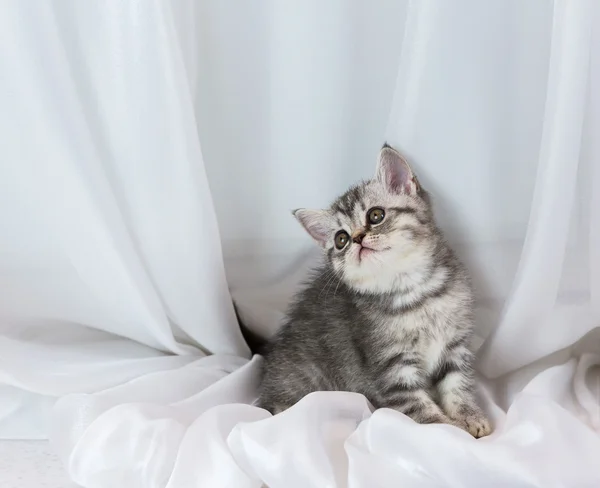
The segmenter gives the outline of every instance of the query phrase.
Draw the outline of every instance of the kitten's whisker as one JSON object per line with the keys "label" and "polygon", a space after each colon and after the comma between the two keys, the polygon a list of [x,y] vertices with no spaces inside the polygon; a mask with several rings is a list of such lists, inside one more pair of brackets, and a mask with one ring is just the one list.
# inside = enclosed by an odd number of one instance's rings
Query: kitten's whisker
{"label": "kitten's whisker", "polygon": [[318,298],[320,298],[322,294],[326,289],[330,288],[330,284],[332,284],[336,277],[337,273],[338,272],[334,269],[333,268],[331,272],[326,274],[324,278],[328,280],[321,290]]}
{"label": "kitten's whisker", "polygon": [[[343,272],[344,270],[343,267],[339,276],[338,282],[334,291],[334,295],[333,297],[335,300],[336,293],[339,286],[343,279]],[[326,296],[327,298],[327,295]]]}
{"label": "kitten's whisker", "polygon": [[342,281],[342,280],[341,276],[338,281],[338,283],[335,289],[333,298],[335,299],[335,298],[337,291],[337,290],[339,286]]}
{"label": "kitten's whisker", "polygon": [[325,296],[326,301],[328,297],[332,286],[335,280],[335,278],[337,278],[341,279],[341,277],[338,277],[337,272],[335,276],[334,274],[333,280],[328,283],[331,286],[328,286],[327,292]]}

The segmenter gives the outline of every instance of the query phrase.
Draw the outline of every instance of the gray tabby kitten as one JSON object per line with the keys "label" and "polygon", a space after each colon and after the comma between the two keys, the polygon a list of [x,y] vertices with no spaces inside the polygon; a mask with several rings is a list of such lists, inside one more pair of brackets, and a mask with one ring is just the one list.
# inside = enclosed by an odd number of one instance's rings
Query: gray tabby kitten
{"label": "gray tabby kitten", "polygon": [[435,222],[427,193],[422,189],[406,161],[391,147],[383,145],[375,178],[350,189],[325,210],[298,209],[293,214],[326,253],[325,263],[291,306],[287,320],[266,349],[262,384],[258,405],[275,414],[289,408],[307,394],[317,391],[349,391],[361,393],[377,408],[386,407],[396,409],[420,423],[445,423],[458,426],[476,437],[487,436],[491,431],[490,424],[474,399],[473,356],[468,348],[473,326],[473,297],[467,272],[447,244]]}

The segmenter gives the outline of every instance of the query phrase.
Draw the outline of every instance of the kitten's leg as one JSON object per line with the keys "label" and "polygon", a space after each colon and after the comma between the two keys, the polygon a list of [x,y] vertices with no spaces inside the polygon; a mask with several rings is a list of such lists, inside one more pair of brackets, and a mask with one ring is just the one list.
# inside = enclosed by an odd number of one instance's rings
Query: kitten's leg
{"label": "kitten's leg", "polygon": [[491,426],[485,415],[475,400],[475,387],[473,378],[472,363],[473,356],[464,343],[452,344],[442,361],[433,381],[438,393],[441,405],[445,413],[453,420],[463,424],[463,428],[476,438],[487,436],[491,433]]}
{"label": "kitten's leg", "polygon": [[419,423],[444,423],[457,425],[453,420],[449,418],[435,402],[427,390],[423,371],[411,361],[396,364],[389,368],[382,376],[380,382],[380,387],[374,396],[376,406],[391,408],[403,413]]}
{"label": "kitten's leg", "polygon": [[322,383],[317,381],[319,377],[315,375],[309,377],[301,372],[296,371],[289,373],[285,370],[279,369],[273,369],[263,377],[260,396],[255,405],[269,411],[272,415],[276,415],[292,407],[305,396],[315,391],[319,391],[326,390]]}
{"label": "kitten's leg", "polygon": [[406,415],[415,421],[422,424],[437,423],[442,423],[454,425],[462,428],[462,425],[458,424],[446,415],[439,406],[433,400],[429,394],[425,389],[410,390],[410,391],[399,389],[393,394],[386,397],[380,406],[394,409]]}

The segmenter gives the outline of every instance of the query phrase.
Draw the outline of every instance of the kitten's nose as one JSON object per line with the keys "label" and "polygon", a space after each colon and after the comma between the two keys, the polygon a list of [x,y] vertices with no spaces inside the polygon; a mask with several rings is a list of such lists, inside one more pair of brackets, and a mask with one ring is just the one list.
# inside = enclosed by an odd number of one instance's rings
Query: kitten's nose
{"label": "kitten's nose", "polygon": [[360,244],[361,244],[365,236],[365,234],[364,232],[361,232],[354,234],[352,237],[353,242]]}

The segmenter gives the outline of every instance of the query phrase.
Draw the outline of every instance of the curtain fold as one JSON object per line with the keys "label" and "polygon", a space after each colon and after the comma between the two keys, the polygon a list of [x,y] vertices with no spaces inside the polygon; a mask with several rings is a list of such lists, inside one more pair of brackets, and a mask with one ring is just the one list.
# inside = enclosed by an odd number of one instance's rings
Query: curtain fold
{"label": "curtain fold", "polygon": [[[519,486],[599,486],[600,422],[600,257],[599,88],[599,10],[594,0],[475,1],[388,0],[370,6],[358,0],[285,4],[267,0],[234,6],[222,2],[109,0],[80,3],[57,0],[34,6],[14,0],[0,6],[0,295],[0,438],[50,437],[74,481],[85,487],[226,487]],[[433,199],[440,224],[472,273],[477,295],[477,339],[482,401],[494,422],[494,435],[477,441],[448,425],[419,426],[401,414],[385,409],[372,412],[363,396],[342,392],[317,392],[277,417],[252,406],[259,382],[260,356],[252,358],[237,325],[231,296],[245,325],[265,338],[276,330],[288,301],[318,255],[289,214],[290,208],[323,206],[354,181],[373,175],[377,149],[385,139],[407,155]]]}
{"label": "curtain fold", "polygon": [[4,383],[55,398],[68,393],[93,393],[148,373],[180,367],[210,353],[249,357],[249,351],[238,328],[225,278],[216,217],[202,163],[190,85],[181,56],[169,5],[160,2],[149,8],[118,2],[73,5],[69,2],[49,2],[39,8],[13,2],[2,7],[2,105],[5,109],[0,121],[4,164],[0,165],[3,205],[0,211],[3,228],[0,286],[2,290],[0,351]]}
{"label": "curtain fold", "polygon": [[[582,137],[590,95],[590,64],[592,59],[591,44],[595,4],[591,2],[565,2],[557,1],[554,8],[546,102],[543,117],[544,123],[539,152],[538,167],[527,232],[516,276],[504,308],[503,317],[482,352],[480,368],[488,376],[499,376],[550,354],[562,346],[573,344],[590,330],[586,327],[572,327],[572,334],[555,334],[558,341],[544,333],[544,325],[550,323],[557,307],[568,306],[569,296],[566,300],[558,296],[565,269],[569,264],[568,255],[581,251],[585,229],[580,226],[572,233],[572,223],[575,217],[578,176],[591,161],[581,159]],[[589,309],[589,304],[580,303],[572,312],[575,318],[579,318],[581,308]],[[569,312],[562,316],[565,328],[572,320],[565,320]],[[590,228],[597,226],[600,222],[589,221]],[[581,275],[581,286],[585,287],[585,277]],[[521,339],[517,344],[514,339],[517,333]],[[600,316],[595,316],[593,320],[598,321]],[[555,329],[562,324],[553,324]]]}

